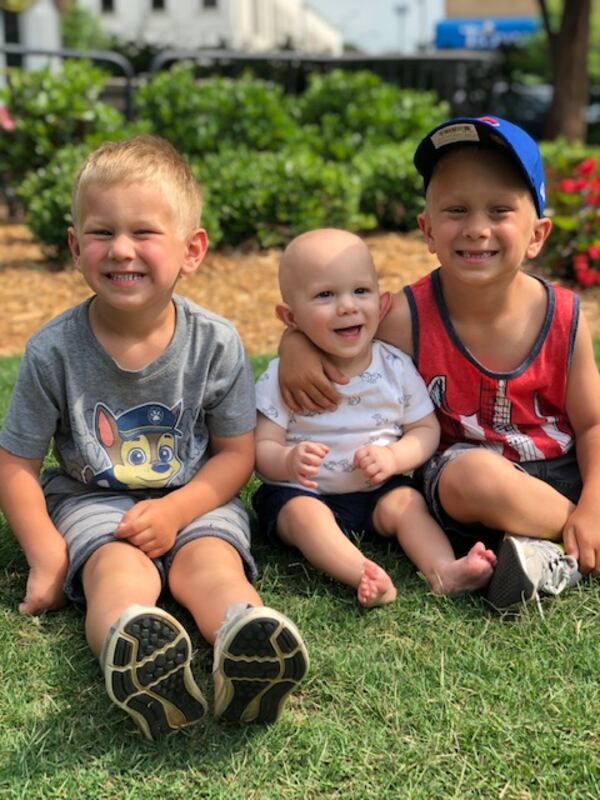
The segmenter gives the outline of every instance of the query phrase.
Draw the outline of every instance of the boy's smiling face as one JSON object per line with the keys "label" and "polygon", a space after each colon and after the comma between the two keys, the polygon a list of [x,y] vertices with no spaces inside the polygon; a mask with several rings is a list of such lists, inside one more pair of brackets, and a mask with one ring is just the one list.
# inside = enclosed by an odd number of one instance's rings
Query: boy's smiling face
{"label": "boy's smiling face", "polygon": [[96,293],[98,302],[114,310],[133,312],[166,305],[170,299],[179,274],[189,274],[197,269],[206,250],[206,234],[200,228],[184,234],[173,203],[169,201],[167,194],[154,183],[135,183],[95,184],[89,186],[81,198],[77,227],[69,229],[69,241],[76,265],[92,290]]}
{"label": "boy's smiling face", "polygon": [[430,252],[437,254],[444,272],[465,281],[485,284],[499,280],[511,280],[525,262],[538,254],[551,229],[550,220],[538,219],[529,189],[510,158],[498,151],[466,147],[450,153],[439,162],[428,186],[426,200],[426,211],[419,216],[419,224],[425,236]]}

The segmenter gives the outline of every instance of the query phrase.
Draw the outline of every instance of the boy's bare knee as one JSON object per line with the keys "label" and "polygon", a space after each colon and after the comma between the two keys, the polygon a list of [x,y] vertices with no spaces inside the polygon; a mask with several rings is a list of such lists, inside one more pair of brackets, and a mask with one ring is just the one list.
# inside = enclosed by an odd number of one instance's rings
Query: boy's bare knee
{"label": "boy's bare knee", "polygon": [[153,575],[157,573],[156,567],[150,558],[138,548],[125,542],[109,542],[96,550],[90,557],[84,566],[81,577],[84,581],[115,577],[120,574],[141,573],[145,571]]}
{"label": "boy's bare knee", "polygon": [[217,537],[205,536],[187,543],[175,555],[169,573],[168,579],[170,590],[176,592],[179,585],[184,585],[192,580],[199,583],[203,583],[214,580],[221,581],[230,578],[238,578],[240,574],[245,574],[242,558],[236,549],[226,541]]}
{"label": "boy's bare knee", "polygon": [[482,448],[468,451],[457,457],[445,466],[440,476],[439,493],[442,504],[454,517],[457,507],[466,513],[477,512],[483,507],[499,502],[509,474],[516,468],[500,455]]}
{"label": "boy's bare knee", "polygon": [[131,595],[131,602],[149,602],[157,598],[161,588],[161,579],[157,568],[150,558],[137,547],[124,543],[112,542],[95,551],[85,564],[82,573],[82,582],[89,610],[93,607],[102,607],[118,603],[123,597]]}

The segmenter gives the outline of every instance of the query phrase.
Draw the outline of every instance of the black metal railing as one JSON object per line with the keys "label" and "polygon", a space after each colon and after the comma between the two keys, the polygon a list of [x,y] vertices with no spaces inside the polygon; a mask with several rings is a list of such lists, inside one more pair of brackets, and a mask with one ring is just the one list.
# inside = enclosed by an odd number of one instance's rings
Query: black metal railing
{"label": "black metal railing", "polygon": [[0,43],[0,53],[23,56],[36,55],[46,56],[49,60],[66,58],[83,59],[111,64],[116,67],[122,72],[125,79],[124,86],[124,112],[127,119],[131,120],[134,114],[133,101],[133,83],[135,76],[135,72],[129,60],[120,54],[112,51],[96,50],[89,50],[83,51],[65,48],[61,49],[50,49],[34,48],[11,44]]}

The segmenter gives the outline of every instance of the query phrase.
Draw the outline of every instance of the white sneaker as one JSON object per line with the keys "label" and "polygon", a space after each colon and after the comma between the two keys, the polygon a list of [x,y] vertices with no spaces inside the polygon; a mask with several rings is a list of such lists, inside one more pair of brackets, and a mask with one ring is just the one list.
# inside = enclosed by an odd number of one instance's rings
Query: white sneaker
{"label": "white sneaker", "polygon": [[100,661],[105,677],[107,691],[112,701],[129,714],[148,739],[155,740],[175,730],[197,723],[206,714],[206,702],[193,677],[190,666],[192,649],[188,634],[178,621],[162,609],[152,606],[133,605],[123,613],[109,631],[103,646]]}
{"label": "white sneaker", "polygon": [[215,687],[215,717],[232,722],[274,722],[278,717],[290,692],[294,690],[307,673],[309,664],[308,654],[300,633],[294,624],[281,613],[271,608],[250,606],[245,604],[234,604],[229,608],[224,622],[218,632],[214,647],[213,675]]}
{"label": "white sneaker", "polygon": [[539,592],[556,596],[566,588],[576,585],[582,577],[575,558],[565,554],[561,546],[548,540],[506,535],[500,547],[497,564],[486,592],[486,598],[494,608],[501,611],[515,608],[534,599],[539,602]]}

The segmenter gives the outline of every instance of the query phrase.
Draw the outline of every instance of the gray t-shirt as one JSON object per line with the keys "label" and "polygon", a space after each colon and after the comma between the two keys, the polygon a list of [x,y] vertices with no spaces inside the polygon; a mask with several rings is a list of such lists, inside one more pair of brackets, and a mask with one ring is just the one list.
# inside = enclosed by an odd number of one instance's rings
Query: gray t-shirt
{"label": "gray t-shirt", "polygon": [[181,297],[175,296],[176,324],[173,340],[162,354],[143,369],[132,371],[120,368],[97,341],[89,325],[88,313],[91,299],[68,310],[43,327],[28,342],[0,438],[0,446],[19,457],[40,458],[46,455],[51,439],[59,466],[45,471],[42,482],[47,496],[69,494],[93,487],[154,492],[167,490],[186,484],[209,458],[209,437],[242,435],[255,427],[255,401],[252,374],[240,338],[231,323]]}

